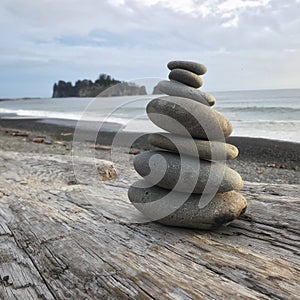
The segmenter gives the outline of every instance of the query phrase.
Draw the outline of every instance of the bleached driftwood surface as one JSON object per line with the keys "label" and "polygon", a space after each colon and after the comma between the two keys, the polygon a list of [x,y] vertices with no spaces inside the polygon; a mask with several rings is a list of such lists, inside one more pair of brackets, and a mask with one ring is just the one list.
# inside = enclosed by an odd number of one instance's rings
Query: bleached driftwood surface
{"label": "bleached driftwood surface", "polygon": [[[116,165],[118,176],[114,179],[99,182],[99,178],[89,178],[88,171],[93,163],[83,159],[80,168],[83,180],[74,178],[71,156],[43,155],[0,151],[0,299],[207,299],[299,299],[299,286],[300,270],[299,253],[300,245],[299,222],[300,211],[299,189],[297,185],[246,183],[243,192],[248,201],[248,210],[244,216],[227,227],[211,232],[166,227],[155,223],[139,223],[141,216],[127,200],[127,187],[138,177],[129,166]],[[105,165],[99,160],[99,168]]]}

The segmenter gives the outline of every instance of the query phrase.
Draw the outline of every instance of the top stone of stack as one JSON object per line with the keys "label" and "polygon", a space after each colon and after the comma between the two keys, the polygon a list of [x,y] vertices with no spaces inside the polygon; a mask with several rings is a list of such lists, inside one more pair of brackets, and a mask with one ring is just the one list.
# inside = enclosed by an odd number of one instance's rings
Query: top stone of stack
{"label": "top stone of stack", "polygon": [[183,61],[177,60],[175,61],[170,61],[167,65],[167,66],[170,70],[177,69],[183,69],[194,73],[198,75],[202,75],[206,73],[207,72],[207,68],[202,64],[196,62],[188,61]]}

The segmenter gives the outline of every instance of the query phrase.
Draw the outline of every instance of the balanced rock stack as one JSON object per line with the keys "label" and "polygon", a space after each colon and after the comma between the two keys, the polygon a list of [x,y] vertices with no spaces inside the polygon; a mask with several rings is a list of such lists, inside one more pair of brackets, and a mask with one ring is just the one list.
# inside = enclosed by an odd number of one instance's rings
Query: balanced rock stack
{"label": "balanced rock stack", "polygon": [[160,149],[153,151],[148,151],[136,156],[134,162],[135,170],[144,178],[129,187],[128,196],[135,207],[152,220],[166,225],[204,229],[212,229],[228,223],[241,215],[246,209],[247,203],[244,197],[238,192],[244,185],[239,174],[225,165],[226,160],[236,158],[239,150],[234,146],[226,143],[224,139],[232,133],[232,125],[225,117],[210,107],[216,102],[214,97],[199,90],[202,85],[202,80],[200,76],[206,73],[206,67],[198,63],[186,61],[173,61],[167,64],[171,71],[169,75],[170,81],[160,81],[157,87],[163,93],[169,95],[153,99],[146,108],[148,116],[153,123],[169,133],[154,133],[149,136],[150,143]]}

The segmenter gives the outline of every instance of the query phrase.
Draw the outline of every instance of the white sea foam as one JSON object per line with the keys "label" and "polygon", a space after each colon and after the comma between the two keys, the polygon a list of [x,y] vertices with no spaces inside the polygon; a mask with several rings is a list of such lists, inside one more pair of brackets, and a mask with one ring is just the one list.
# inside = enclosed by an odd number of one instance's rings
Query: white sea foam
{"label": "white sea foam", "polygon": [[[69,119],[77,120],[81,118],[81,114],[71,113],[58,112],[39,110],[33,110],[15,109],[17,110],[12,109],[8,109],[0,108],[0,114],[14,114],[18,116],[19,118],[21,117],[36,118],[50,118]],[[6,119],[14,119],[17,117],[15,116],[5,116]]]}

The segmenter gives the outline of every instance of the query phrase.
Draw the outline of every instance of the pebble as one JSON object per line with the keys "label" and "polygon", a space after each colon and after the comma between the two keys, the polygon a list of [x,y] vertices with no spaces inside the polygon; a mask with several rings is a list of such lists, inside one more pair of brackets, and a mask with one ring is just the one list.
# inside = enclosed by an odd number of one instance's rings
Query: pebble
{"label": "pebble", "polygon": [[185,84],[194,88],[198,88],[202,86],[203,84],[203,82],[201,78],[194,73],[191,72],[183,69],[173,69],[169,74],[169,78],[170,80],[174,80],[181,83]]}
{"label": "pebble", "polygon": [[[241,194],[235,191],[228,191],[230,192],[216,194],[204,208],[200,204],[203,199],[201,194],[186,194],[172,191],[169,198],[167,196],[170,191],[155,186],[147,187],[145,181],[141,180],[130,187],[128,193],[129,199],[138,210],[151,219],[165,225],[208,230],[214,229],[227,224],[235,219],[245,212],[247,207],[247,201]],[[163,197],[166,197],[165,200],[158,201]]]}
{"label": "pebble", "polygon": [[37,143],[44,143],[45,139],[44,137],[36,137],[32,139],[32,142]]}
{"label": "pebble", "polygon": [[160,81],[157,85],[157,89],[161,91],[161,92],[170,96],[176,96],[186,98],[193,100],[194,100],[208,106],[212,106],[215,104],[216,100],[214,96],[210,95],[199,90],[181,83],[173,80],[170,81],[166,80],[162,80],[164,81]]}
{"label": "pebble", "polygon": [[154,146],[174,152],[189,155],[206,160],[214,160],[212,161],[221,160],[229,160],[233,159],[237,157],[239,152],[237,148],[233,145],[216,141],[208,141],[188,138],[178,135],[166,133],[156,133],[148,135],[148,141]]}
{"label": "pebble", "polygon": [[184,135],[188,135],[188,133],[194,138],[214,140],[224,140],[224,137],[228,137],[232,132],[232,125],[223,115],[211,108],[196,101],[188,101],[185,98],[168,96],[165,96],[156,98],[149,102],[146,108],[147,114],[151,121],[159,127],[167,131],[177,134]]}
{"label": "pebble", "polygon": [[195,193],[212,193],[217,192],[221,193],[233,190],[240,190],[243,186],[243,182],[241,176],[236,172],[223,164],[202,160],[196,159],[190,156],[176,154],[165,151],[147,151],[136,156],[134,160],[134,167],[136,171],[150,183],[166,189],[172,190],[173,189],[180,192]]}
{"label": "pebble", "polygon": [[170,70],[177,69],[184,69],[192,72],[198,75],[202,75],[206,73],[207,71],[207,67],[202,64],[196,62],[188,61],[183,61],[177,60],[175,61],[170,61],[167,65],[167,66]]}

